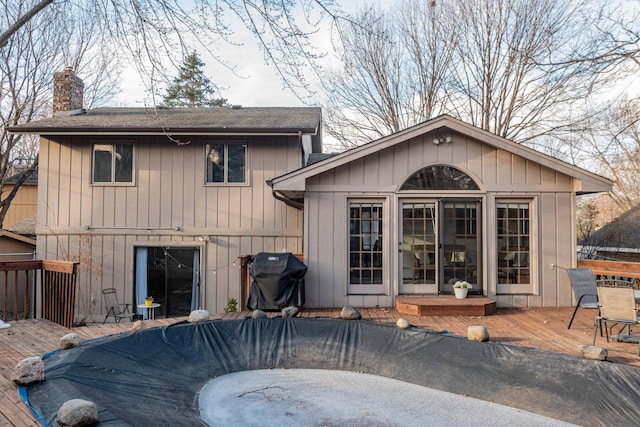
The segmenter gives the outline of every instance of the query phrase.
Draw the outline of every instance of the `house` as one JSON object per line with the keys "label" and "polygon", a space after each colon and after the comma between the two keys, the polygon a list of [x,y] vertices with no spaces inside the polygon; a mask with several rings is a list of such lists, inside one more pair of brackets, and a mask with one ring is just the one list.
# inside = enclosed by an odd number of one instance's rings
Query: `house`
{"label": "house", "polygon": [[54,75],[54,113],[51,118],[12,127],[10,132],[40,134],[37,237],[38,259],[66,259],[79,261],[78,292],[79,312],[92,310],[96,317],[104,311],[101,290],[115,287],[121,302],[141,304],[147,295],[162,305],[156,312],[157,316],[187,316],[192,309],[202,307],[212,312],[221,311],[231,297],[240,299],[240,256],[262,252],[302,252],[302,211],[283,202],[274,196],[265,181],[303,167],[311,153],[321,151],[321,108],[257,108],[227,107],[186,109],[108,108],[85,111],[82,107],[82,80],[69,69]]}
{"label": "house", "polygon": [[304,255],[308,270],[306,278],[306,304],[317,307],[349,305],[368,307],[393,306],[397,295],[429,295],[450,294],[454,283],[465,280],[473,286],[470,293],[492,297],[503,307],[571,306],[573,294],[566,274],[548,266],[576,266],[576,195],[610,191],[612,181],[487,132],[448,116],[441,116],[273,179],[270,184],[277,195],[304,206]]}
{"label": "house", "polygon": [[95,300],[102,289],[115,287],[126,302],[138,304],[149,294],[161,305],[159,316],[179,316],[198,306],[213,312],[221,311],[229,299],[241,296],[239,256],[261,252],[302,252],[307,265],[305,305],[311,307],[336,307],[346,304],[363,307],[394,306],[396,295],[448,295],[457,280],[472,283],[471,293],[495,298],[500,306],[571,306],[573,294],[567,276],[548,266],[576,264],[576,195],[610,191],[612,181],[444,115],[337,155],[321,156],[321,112],[319,108],[100,109],[85,111],[81,108],[81,81],[69,70],[57,74],[59,93],[53,96],[56,114],[51,118],[10,128],[10,132],[41,134],[37,234],[39,258],[64,258],[73,255],[86,264],[80,271],[80,292]]}
{"label": "house", "polygon": [[640,205],[637,205],[583,239],[579,243],[580,254],[585,257],[600,258],[622,261],[640,262]]}
{"label": "house", "polygon": [[[36,169],[26,180],[17,191],[15,196],[10,205],[3,223],[3,227],[7,229],[22,220],[36,214],[37,210],[38,173]],[[18,172],[5,180],[1,190],[3,194],[9,193],[14,187],[18,180],[25,172]]]}

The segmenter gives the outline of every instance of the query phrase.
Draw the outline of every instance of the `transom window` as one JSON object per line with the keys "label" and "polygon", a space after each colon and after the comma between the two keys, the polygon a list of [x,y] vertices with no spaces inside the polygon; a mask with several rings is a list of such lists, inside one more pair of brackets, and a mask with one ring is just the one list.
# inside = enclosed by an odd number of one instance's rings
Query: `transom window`
{"label": "transom window", "polygon": [[206,145],[206,183],[246,183],[247,179],[246,175],[247,171],[247,144],[240,144],[210,143]]}
{"label": "transom window", "polygon": [[479,190],[478,186],[472,178],[458,169],[454,167],[442,165],[436,165],[423,168],[410,176],[401,186],[400,190]]}
{"label": "transom window", "polygon": [[102,184],[129,184],[133,183],[133,160],[134,148],[133,143],[101,143],[93,145],[93,176],[92,182]]}
{"label": "transom window", "polygon": [[349,259],[350,285],[383,285],[383,203],[349,202],[349,209],[350,214],[349,223],[350,255]]}
{"label": "transom window", "polygon": [[531,231],[530,204],[526,202],[498,202],[496,207],[498,250],[498,284],[522,285],[530,283],[531,269],[530,263],[531,255]]}

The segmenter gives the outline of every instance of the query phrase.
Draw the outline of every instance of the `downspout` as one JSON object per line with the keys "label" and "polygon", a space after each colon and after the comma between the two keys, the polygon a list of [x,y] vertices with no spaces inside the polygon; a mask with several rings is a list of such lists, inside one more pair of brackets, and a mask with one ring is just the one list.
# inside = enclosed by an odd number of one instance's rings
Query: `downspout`
{"label": "downspout", "polygon": [[276,190],[273,189],[273,185],[272,180],[267,180],[266,182],[268,186],[272,188],[272,194],[275,199],[281,201],[287,205],[297,209],[300,210],[304,210],[304,204],[290,199],[284,196],[279,194]]}

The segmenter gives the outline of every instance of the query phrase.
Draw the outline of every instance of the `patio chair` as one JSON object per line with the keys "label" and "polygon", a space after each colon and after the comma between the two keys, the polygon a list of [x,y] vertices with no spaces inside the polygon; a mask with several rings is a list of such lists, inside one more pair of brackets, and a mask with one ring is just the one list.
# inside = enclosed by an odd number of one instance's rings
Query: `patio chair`
{"label": "patio chair", "polygon": [[120,320],[124,318],[129,318],[130,321],[137,315],[129,310],[129,304],[121,304],[118,302],[117,293],[115,288],[107,288],[102,291],[103,296],[105,301],[106,315],[103,324],[106,323],[107,319],[111,316],[113,316],[115,323],[119,323]]}
{"label": "patio chair", "polygon": [[566,268],[577,302],[567,329],[571,329],[570,328],[577,312],[579,308],[590,309],[598,309],[598,301],[597,282],[595,276],[590,268]]}
{"label": "patio chair", "polygon": [[[625,287],[599,286],[597,289],[599,301],[599,313],[596,320],[593,343],[595,345],[598,323],[604,321],[607,342],[609,342],[609,337],[618,341],[634,342],[638,342],[638,355],[640,355],[640,336],[631,335],[631,326],[638,325],[637,306],[633,287]],[[612,334],[613,328],[617,325],[623,325],[618,334]],[[626,328],[628,333],[623,335],[621,332]],[[607,327],[609,323],[613,325]]]}

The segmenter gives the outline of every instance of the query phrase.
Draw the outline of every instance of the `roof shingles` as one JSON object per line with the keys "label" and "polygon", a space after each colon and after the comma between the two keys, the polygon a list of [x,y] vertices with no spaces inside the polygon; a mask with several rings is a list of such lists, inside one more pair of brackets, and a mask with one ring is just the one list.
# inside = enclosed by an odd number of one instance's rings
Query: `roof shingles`
{"label": "roof shingles", "polygon": [[318,132],[321,124],[321,107],[261,107],[241,108],[219,107],[195,108],[103,108],[88,110],[85,114],[75,115],[61,115],[12,127],[8,130],[13,133],[23,133],[46,134],[50,133],[65,134],[94,132],[99,133],[149,133],[153,132],[174,133],[190,132],[195,133],[295,133],[300,132],[314,134]]}

